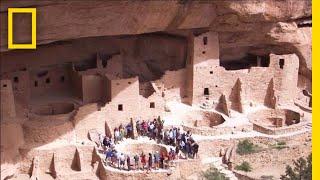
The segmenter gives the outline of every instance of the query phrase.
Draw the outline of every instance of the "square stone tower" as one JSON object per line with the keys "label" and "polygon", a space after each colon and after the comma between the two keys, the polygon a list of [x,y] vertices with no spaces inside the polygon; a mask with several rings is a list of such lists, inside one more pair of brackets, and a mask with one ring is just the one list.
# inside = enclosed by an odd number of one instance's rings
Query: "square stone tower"
{"label": "square stone tower", "polygon": [[0,81],[1,87],[0,86],[1,92],[1,120],[3,120],[16,117],[16,112],[14,98],[12,86],[12,84],[10,80],[2,80]]}
{"label": "square stone tower", "polygon": [[193,35],[193,34],[189,36],[189,45],[188,43],[189,50],[189,54],[187,66],[188,76],[187,84],[188,104],[196,104],[200,102],[204,97],[209,97],[211,92],[210,91],[212,85],[214,85],[214,78],[212,78],[217,71],[215,71],[219,66],[220,62],[219,61],[219,44],[218,33],[214,32],[207,32],[201,34],[197,36]]}

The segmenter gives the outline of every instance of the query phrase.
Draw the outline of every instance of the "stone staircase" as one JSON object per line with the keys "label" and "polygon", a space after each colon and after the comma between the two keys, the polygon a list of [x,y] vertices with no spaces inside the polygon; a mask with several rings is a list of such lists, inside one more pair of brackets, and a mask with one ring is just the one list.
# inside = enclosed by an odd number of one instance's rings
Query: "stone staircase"
{"label": "stone staircase", "polygon": [[202,100],[201,105],[200,103],[200,108],[205,109],[212,109],[213,108],[213,104],[214,104],[213,100],[209,100],[209,98]]}

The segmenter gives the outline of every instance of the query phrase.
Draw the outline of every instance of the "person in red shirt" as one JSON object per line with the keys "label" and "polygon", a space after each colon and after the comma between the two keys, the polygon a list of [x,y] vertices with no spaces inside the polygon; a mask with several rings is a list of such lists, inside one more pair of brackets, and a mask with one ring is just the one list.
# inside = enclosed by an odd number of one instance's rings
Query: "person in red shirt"
{"label": "person in red shirt", "polygon": [[146,165],[146,155],[142,152],[140,156],[142,167],[143,171]]}

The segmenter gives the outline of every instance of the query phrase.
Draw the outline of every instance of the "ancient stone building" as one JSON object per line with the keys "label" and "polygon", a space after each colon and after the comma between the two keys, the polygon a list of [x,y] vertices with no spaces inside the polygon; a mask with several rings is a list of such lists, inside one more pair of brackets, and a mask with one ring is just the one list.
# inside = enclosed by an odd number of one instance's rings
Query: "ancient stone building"
{"label": "ancient stone building", "polygon": [[[284,172],[285,164],[299,156],[307,156],[311,149],[310,141],[312,84],[311,75],[311,25],[308,20],[311,19],[311,3],[307,0],[294,2],[290,0],[280,1],[272,0],[259,3],[247,0],[242,2],[235,1],[197,2],[188,1],[108,2],[101,1],[83,2],[76,1],[64,2],[9,2],[1,3],[1,15],[6,15],[8,7],[38,7],[38,45],[36,50],[10,50],[6,48],[6,36],[2,32],[7,22],[1,22],[1,155],[1,179],[128,179],[141,179],[145,178],[176,179],[182,178],[199,179],[201,172],[207,169],[212,164],[222,168],[221,172],[232,179],[243,176],[236,169],[223,166],[219,153],[227,148],[228,159],[235,158],[234,163],[239,163],[243,160],[249,161],[255,169],[246,175],[257,180],[263,175],[271,175],[277,178]],[[185,131],[190,131],[200,146],[198,159],[179,159],[167,170],[155,170],[146,175],[143,171],[124,172],[105,164],[105,158],[99,143],[99,136],[114,136],[114,129],[122,125],[131,124],[135,132],[136,120],[152,120],[159,117],[164,121],[164,129],[178,127]],[[131,155],[142,151],[168,151],[171,147],[139,136],[134,132],[134,139],[127,138],[114,147]],[[231,149],[236,148],[236,144],[244,138],[262,146],[263,151],[250,155],[232,155]],[[287,147],[274,154],[274,143],[285,141]],[[19,39],[26,39],[25,35],[17,35]]]}

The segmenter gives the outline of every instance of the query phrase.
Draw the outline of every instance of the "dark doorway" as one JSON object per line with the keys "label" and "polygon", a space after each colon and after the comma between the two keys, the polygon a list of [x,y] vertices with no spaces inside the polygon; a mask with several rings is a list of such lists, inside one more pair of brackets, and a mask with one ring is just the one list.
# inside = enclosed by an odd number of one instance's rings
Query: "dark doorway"
{"label": "dark doorway", "polygon": [[14,77],[14,82],[17,83],[19,82],[19,78],[18,77]]}
{"label": "dark doorway", "polygon": [[209,95],[209,88],[204,88],[204,95]]}
{"label": "dark doorway", "polygon": [[284,63],[284,59],[280,59],[279,61],[279,65],[281,69],[283,69]]}
{"label": "dark doorway", "polygon": [[123,106],[124,105],[120,104],[118,106],[118,111],[123,111]]}
{"label": "dark doorway", "polygon": [[207,45],[208,41],[208,39],[205,35],[205,37],[203,37],[203,44],[206,45]]}

